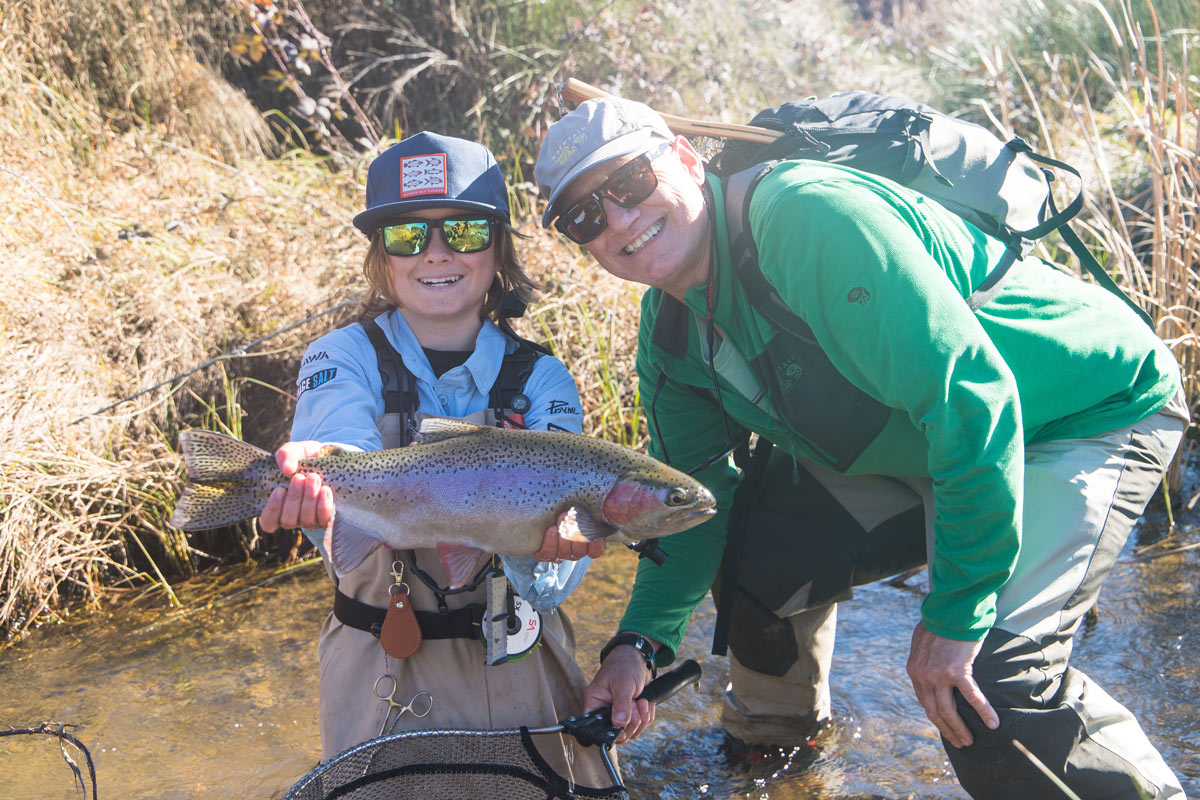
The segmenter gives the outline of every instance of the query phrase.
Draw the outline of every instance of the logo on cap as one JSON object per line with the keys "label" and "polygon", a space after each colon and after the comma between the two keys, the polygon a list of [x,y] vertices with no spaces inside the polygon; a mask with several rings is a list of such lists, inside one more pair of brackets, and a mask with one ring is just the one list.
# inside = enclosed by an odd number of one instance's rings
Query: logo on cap
{"label": "logo on cap", "polygon": [[424,195],[447,193],[447,165],[445,152],[404,158],[400,159],[401,197],[406,198]]}

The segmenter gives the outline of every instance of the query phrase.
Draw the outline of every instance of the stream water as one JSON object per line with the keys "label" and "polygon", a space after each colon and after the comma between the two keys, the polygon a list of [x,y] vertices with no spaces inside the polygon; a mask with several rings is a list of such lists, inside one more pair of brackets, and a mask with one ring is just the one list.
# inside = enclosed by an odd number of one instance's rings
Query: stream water
{"label": "stream water", "polygon": [[[142,600],[86,623],[42,629],[0,655],[0,729],[29,727],[44,721],[66,722],[94,756],[101,800],[179,800],[195,798],[278,798],[318,761],[316,633],[332,599],[323,569],[313,565],[252,589],[268,574],[237,572],[180,586],[185,610],[168,610]],[[740,797],[783,800],[894,798],[965,798],[903,674],[908,642],[925,588],[923,574],[900,587],[880,583],[859,589],[854,600],[841,606],[832,680],[835,724],[820,738],[824,756],[814,767],[731,769],[720,752],[720,696],[728,675],[726,659],[707,656],[714,612],[710,601],[698,610],[679,656],[699,659],[705,669],[699,692],[687,691],[660,706],[657,724],[637,741],[619,748],[630,794],[636,798]],[[1098,615],[1077,636],[1074,662],[1134,711],[1192,797],[1200,797],[1200,663],[1198,659],[1200,550],[1142,563],[1132,562],[1136,539],[1151,536],[1144,527],[1131,541],[1101,594]],[[622,550],[601,559],[567,606],[575,619],[581,662],[588,673],[622,610],[635,566],[633,555]],[[45,736],[0,737],[0,798],[81,798],[55,740]]]}

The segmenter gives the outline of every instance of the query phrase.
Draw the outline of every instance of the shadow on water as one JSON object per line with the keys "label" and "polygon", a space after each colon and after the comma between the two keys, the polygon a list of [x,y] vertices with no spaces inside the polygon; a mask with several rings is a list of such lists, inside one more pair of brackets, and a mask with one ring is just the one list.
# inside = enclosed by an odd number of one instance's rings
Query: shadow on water
{"label": "shadow on water", "polygon": [[[196,605],[185,611],[124,609],[101,621],[43,630],[0,656],[0,727],[29,727],[44,721],[70,722],[95,759],[101,799],[280,798],[318,759],[316,634],[331,600],[324,570],[311,567],[213,606]],[[819,738],[824,757],[813,767],[760,765],[747,771],[731,771],[721,752],[720,697],[728,676],[727,660],[706,655],[715,613],[709,601],[698,610],[679,656],[698,658],[706,671],[698,692],[687,691],[659,707],[659,720],[647,735],[619,749],[631,796],[672,798],[739,797],[785,800],[893,798],[964,798],[934,732],[913,698],[904,671],[908,642],[926,586],[919,575],[902,588],[881,583],[860,589],[854,601],[841,605],[832,681],[835,724]],[[1139,564],[1129,561],[1137,542],[1131,541],[1101,594],[1098,618],[1080,631],[1074,662],[1132,709],[1193,797],[1200,796],[1200,661],[1197,657],[1200,550]],[[585,673],[595,669],[595,656],[619,619],[636,566],[631,553],[618,548],[599,562],[570,603]],[[0,737],[0,798],[80,798],[70,773],[51,737]],[[224,577],[224,596],[264,579],[262,572]]]}

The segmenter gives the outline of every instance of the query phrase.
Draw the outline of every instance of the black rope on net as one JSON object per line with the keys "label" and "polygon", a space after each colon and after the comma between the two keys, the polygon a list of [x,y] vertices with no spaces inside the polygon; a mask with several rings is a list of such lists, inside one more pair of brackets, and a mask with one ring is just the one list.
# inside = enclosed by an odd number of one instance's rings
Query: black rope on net
{"label": "black rope on net", "polygon": [[70,744],[84,754],[91,783],[92,800],[97,799],[97,784],[94,763],[89,751],[77,737],[66,732],[66,728],[79,729],[78,725],[66,723],[43,722],[32,728],[15,728],[7,730],[0,730],[0,737],[16,735],[47,735],[57,737],[59,741],[60,752],[63,758],[72,771],[75,780],[83,794],[84,800],[87,798],[87,791],[80,767],[66,750],[66,743]]}

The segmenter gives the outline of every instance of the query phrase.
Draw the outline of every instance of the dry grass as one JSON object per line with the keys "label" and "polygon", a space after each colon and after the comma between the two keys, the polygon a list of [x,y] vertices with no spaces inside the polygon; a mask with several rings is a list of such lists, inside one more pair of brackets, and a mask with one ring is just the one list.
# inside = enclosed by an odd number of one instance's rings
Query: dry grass
{"label": "dry grass", "polygon": [[[1027,75],[1027,66],[1003,51],[977,51],[977,68],[993,92],[975,102],[1004,136],[1017,133],[1032,140],[1038,150],[1076,165],[1084,175],[1086,192],[1085,208],[1074,226],[1108,272],[1156,321],[1157,330],[1181,364],[1185,391],[1194,414],[1200,406],[1200,209],[1200,113],[1200,92],[1186,59],[1173,70],[1166,54],[1175,47],[1177,36],[1195,36],[1194,30],[1165,35],[1155,27],[1146,32],[1130,22],[1134,15],[1126,0],[1116,0],[1121,28],[1111,15],[1105,17],[1120,57],[1085,49],[1086,59],[1043,56],[1044,80],[1036,84]],[[1180,490],[1182,464],[1190,460],[1196,440],[1188,439],[1168,475],[1171,492]],[[1079,265],[1069,250],[1053,239],[1040,246],[1044,254],[1055,262]],[[1111,99],[1102,107],[1095,107],[1090,98],[1098,94]],[[1154,5],[1146,6],[1155,25]]]}
{"label": "dry grass", "polygon": [[[357,269],[358,234],[345,225],[361,191],[353,169],[335,175],[320,161],[303,153],[268,161],[261,152],[262,119],[239,94],[179,46],[178,25],[161,4],[129,5],[79,2],[60,9],[47,3],[8,5],[0,21],[0,208],[0,243],[7,267],[0,273],[0,361],[6,370],[0,388],[0,504],[0,629],[15,634],[38,619],[61,613],[63,597],[95,599],[100,588],[120,580],[174,578],[194,567],[193,553],[163,524],[177,488],[177,461],[170,450],[178,426],[197,423],[226,390],[220,370],[210,370],[77,425],[71,421],[306,315],[354,290],[347,287]],[[232,380],[251,373],[290,389],[292,357],[313,332],[300,329],[271,343],[276,351],[229,364]],[[122,72],[107,89],[123,86],[131,106],[113,109],[77,69],[85,56],[120,63]],[[274,444],[286,430],[287,400],[254,402],[254,438]],[[142,92],[160,98],[134,114]],[[127,36],[110,37],[106,26],[119,26]]]}
{"label": "dry grass", "polygon": [[638,305],[642,288],[611,276],[577,248],[555,234],[538,230],[522,249],[532,274],[548,288],[515,327],[527,337],[548,343],[558,357],[564,361],[577,381],[585,414],[584,429],[591,434],[632,447],[644,448],[646,433],[641,417],[634,363],[637,341]]}

